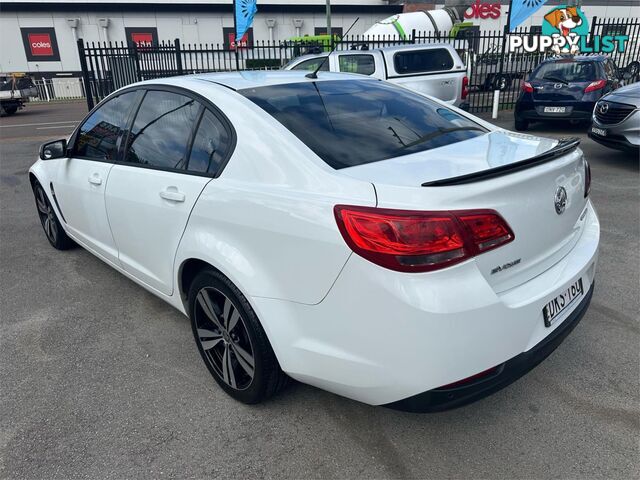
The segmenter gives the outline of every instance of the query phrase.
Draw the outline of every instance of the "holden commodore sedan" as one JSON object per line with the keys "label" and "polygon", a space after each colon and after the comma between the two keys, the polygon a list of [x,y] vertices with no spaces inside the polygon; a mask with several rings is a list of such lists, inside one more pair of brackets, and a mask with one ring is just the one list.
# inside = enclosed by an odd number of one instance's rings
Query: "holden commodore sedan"
{"label": "holden commodore sedan", "polygon": [[231,397],[249,404],[265,400],[285,385],[289,377],[362,402],[413,411],[434,411],[463,405],[508,385],[548,356],[578,323],[588,307],[593,291],[599,236],[599,222],[589,198],[590,171],[576,140],[553,140],[508,132],[441,102],[381,81],[360,76],[323,72],[311,79],[302,72],[250,72],[200,75],[143,82],[123,88],[105,99],[81,122],[69,139],[45,144],[29,173],[38,214],[48,241],[59,250],[78,244],[189,317],[198,351],[214,379]]}

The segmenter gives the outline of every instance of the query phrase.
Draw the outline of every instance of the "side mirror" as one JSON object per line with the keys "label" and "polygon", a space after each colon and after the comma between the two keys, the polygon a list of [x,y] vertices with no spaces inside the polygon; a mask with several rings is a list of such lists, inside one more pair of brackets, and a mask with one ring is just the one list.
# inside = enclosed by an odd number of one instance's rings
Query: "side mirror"
{"label": "side mirror", "polygon": [[40,148],[39,154],[40,160],[48,160],[62,158],[66,157],[67,151],[67,143],[66,139],[63,139],[43,144]]}

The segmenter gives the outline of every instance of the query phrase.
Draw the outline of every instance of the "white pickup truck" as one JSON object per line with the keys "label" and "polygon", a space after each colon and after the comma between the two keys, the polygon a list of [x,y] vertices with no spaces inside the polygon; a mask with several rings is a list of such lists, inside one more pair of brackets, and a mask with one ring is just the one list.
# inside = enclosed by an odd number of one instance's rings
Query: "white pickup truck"
{"label": "white pickup truck", "polygon": [[25,103],[29,101],[30,97],[38,97],[38,92],[37,88],[29,77],[23,76],[18,77],[12,75],[8,76],[2,75],[0,78],[0,116],[6,116],[15,114],[19,109],[23,108]]}
{"label": "white pickup truck", "polygon": [[468,81],[465,65],[452,45],[445,43],[430,43],[393,46],[381,48],[357,50],[338,50],[331,53],[321,53],[301,56],[294,59],[284,66],[284,70],[305,70],[314,71],[323,60],[325,61],[319,71],[345,72],[367,75],[401,85],[409,89],[432,96],[463,109],[467,107]]}

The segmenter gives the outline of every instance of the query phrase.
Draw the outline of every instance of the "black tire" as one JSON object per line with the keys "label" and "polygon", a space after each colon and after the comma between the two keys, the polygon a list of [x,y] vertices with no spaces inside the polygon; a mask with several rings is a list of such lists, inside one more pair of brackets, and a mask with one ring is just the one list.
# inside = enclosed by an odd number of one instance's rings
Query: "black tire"
{"label": "black tire", "polygon": [[502,91],[507,89],[509,88],[511,84],[511,80],[509,76],[507,75],[497,75],[494,80],[493,83],[493,89]]}
{"label": "black tire", "polygon": [[528,129],[529,125],[529,121],[524,119],[521,119],[517,117],[515,117],[515,129],[518,131],[525,131]]}
{"label": "black tire", "polygon": [[286,385],[289,377],[282,371],[267,337],[254,311],[245,297],[233,283],[222,274],[212,269],[206,269],[197,274],[189,287],[188,304],[193,334],[200,354],[211,374],[223,390],[234,399],[247,404],[261,403],[271,397]]}
{"label": "black tire", "polygon": [[75,242],[67,235],[58,218],[42,186],[37,181],[33,186],[34,196],[38,215],[46,237],[50,244],[55,248],[59,250],[66,250],[76,246]]}
{"label": "black tire", "polygon": [[640,73],[640,62],[634,61],[632,62],[626,66],[624,70],[630,75],[632,81],[633,80],[634,80],[636,76]]}
{"label": "black tire", "polygon": [[16,106],[11,106],[7,107],[3,107],[2,112],[3,110],[3,114],[7,116],[15,114],[18,111],[18,107]]}

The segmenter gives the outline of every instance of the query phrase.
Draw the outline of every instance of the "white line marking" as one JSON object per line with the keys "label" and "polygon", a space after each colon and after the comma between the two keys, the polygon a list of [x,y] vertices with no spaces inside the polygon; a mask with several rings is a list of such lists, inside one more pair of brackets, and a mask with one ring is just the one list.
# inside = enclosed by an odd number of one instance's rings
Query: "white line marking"
{"label": "white line marking", "polygon": [[69,124],[73,123],[74,125],[78,123],[79,122],[62,121],[57,122],[35,123],[26,124],[8,125],[0,125],[0,128],[10,128],[17,127],[36,126],[44,125],[65,124]]}
{"label": "white line marking", "polygon": [[73,128],[75,127],[75,123],[74,125],[62,125],[43,127],[37,127],[36,130],[48,129],[65,128]]}

